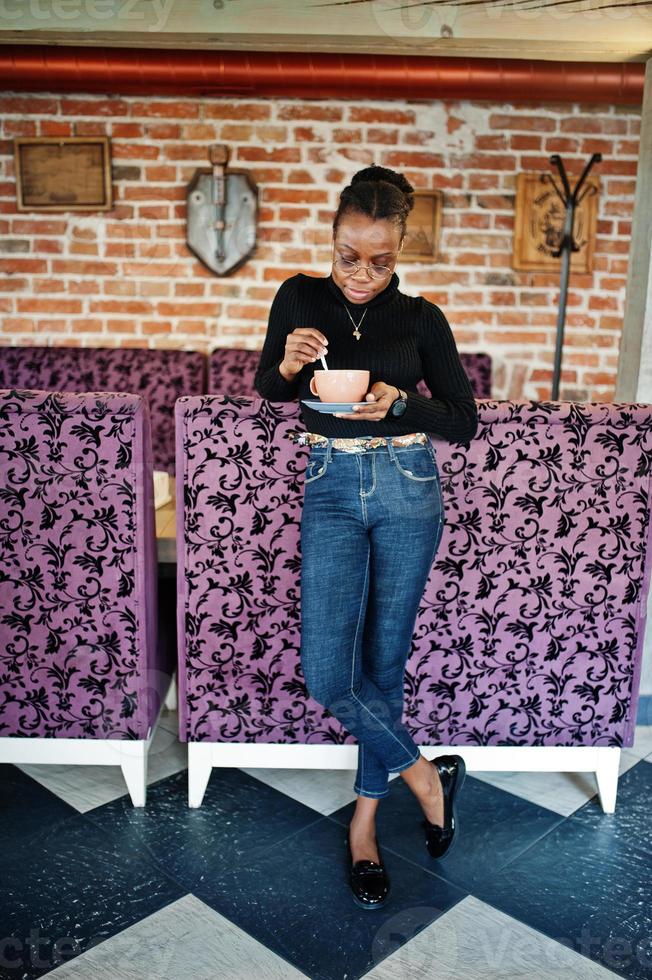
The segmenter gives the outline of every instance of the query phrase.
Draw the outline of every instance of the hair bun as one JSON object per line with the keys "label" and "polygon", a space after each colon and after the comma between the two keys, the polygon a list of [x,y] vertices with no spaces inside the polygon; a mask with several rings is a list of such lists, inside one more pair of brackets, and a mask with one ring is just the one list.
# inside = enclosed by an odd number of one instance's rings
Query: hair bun
{"label": "hair bun", "polygon": [[374,182],[383,181],[392,184],[402,191],[407,196],[413,194],[414,189],[405,176],[391,169],[380,166],[374,165],[359,171],[351,178],[351,186],[361,181]]}
{"label": "hair bun", "polygon": [[333,220],[333,232],[336,233],[341,216],[350,213],[360,213],[374,221],[387,219],[398,224],[402,240],[406,233],[406,223],[410,212],[414,206],[414,189],[407,179],[401,174],[393,170],[379,166],[371,166],[358,171],[351,179],[351,183],[341,191],[338,207]]}

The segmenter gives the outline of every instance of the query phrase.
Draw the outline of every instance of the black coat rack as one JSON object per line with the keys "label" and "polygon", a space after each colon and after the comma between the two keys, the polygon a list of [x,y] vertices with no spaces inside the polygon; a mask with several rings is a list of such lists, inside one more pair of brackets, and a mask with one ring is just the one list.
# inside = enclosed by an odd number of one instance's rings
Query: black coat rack
{"label": "black coat rack", "polygon": [[571,252],[580,250],[573,236],[574,219],[576,207],[588,193],[595,193],[595,188],[589,184],[581,195],[579,193],[593,164],[602,160],[602,153],[593,153],[583,170],[575,186],[571,191],[563,161],[557,153],[550,156],[550,163],[557,167],[563,187],[563,194],[552,175],[547,175],[565,208],[565,219],[559,248],[552,252],[554,257],[561,257],[560,293],[551,399],[558,400],[565,319]]}

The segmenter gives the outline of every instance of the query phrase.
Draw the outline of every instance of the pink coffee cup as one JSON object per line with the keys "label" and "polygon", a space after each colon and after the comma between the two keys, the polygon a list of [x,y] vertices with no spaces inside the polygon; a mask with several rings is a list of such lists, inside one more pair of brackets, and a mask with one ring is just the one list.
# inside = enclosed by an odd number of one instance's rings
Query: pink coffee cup
{"label": "pink coffee cup", "polygon": [[370,372],[366,370],[316,370],[310,382],[310,391],[324,402],[362,402],[369,389]]}

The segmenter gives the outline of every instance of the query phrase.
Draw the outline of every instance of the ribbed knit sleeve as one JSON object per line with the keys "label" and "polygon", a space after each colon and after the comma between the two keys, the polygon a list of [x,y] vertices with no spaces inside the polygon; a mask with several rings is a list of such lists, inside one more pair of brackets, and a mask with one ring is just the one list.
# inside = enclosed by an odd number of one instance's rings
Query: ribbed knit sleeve
{"label": "ribbed knit sleeve", "polygon": [[268,321],[268,328],[254,380],[254,387],[264,398],[274,401],[291,401],[297,398],[301,371],[290,382],[279,372],[279,366],[284,358],[286,338],[300,324],[296,321],[299,314],[296,301],[295,276],[281,283],[273,300]]}
{"label": "ribbed knit sleeve", "polygon": [[413,391],[408,394],[408,407],[401,420],[416,430],[421,429],[441,436],[449,441],[467,442],[475,436],[478,426],[478,415],[472,387],[460,360],[452,330],[443,312],[428,300],[421,298],[423,309],[419,347],[422,362],[424,379],[433,395],[432,399]]}

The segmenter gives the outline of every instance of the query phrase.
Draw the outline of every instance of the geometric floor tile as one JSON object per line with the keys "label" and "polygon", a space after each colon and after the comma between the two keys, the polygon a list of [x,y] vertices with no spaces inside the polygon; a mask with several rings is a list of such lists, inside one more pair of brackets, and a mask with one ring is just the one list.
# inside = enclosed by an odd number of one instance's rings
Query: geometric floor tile
{"label": "geometric floor tile", "polygon": [[265,980],[301,980],[304,975],[192,895],[186,895],[52,971],[49,975],[57,980],[180,980],[185,977],[203,980],[214,977],[232,980],[258,977]]}
{"label": "geometric floor tile", "polygon": [[[467,775],[457,803],[458,837],[451,853],[437,860],[431,858],[426,848],[422,809],[402,778],[390,785],[390,793],[379,806],[376,822],[379,844],[390,848],[411,862],[437,874],[467,892],[473,892],[479,883],[492,878],[500,868],[514,859],[563,820],[558,814]],[[330,816],[348,826],[355,806],[351,804]]]}
{"label": "geometric floor tile", "polygon": [[[353,788],[355,779],[355,769],[318,770],[312,769],[252,768],[243,768],[243,771],[272,787],[324,815],[328,815],[355,800],[356,796]],[[390,782],[400,776],[396,774],[390,774]]]}
{"label": "geometric floor tile", "polygon": [[617,973],[638,980],[650,980],[652,968],[652,763],[640,761],[620,778],[615,813],[603,813],[596,797],[562,821],[544,837],[474,891],[478,897]]}
{"label": "geometric floor tile", "polygon": [[312,810],[259,782],[237,768],[214,768],[200,808],[188,807],[188,785],[187,772],[178,773],[149,787],[146,808],[133,807],[128,795],[86,813],[86,818],[108,832],[115,834],[128,847],[147,854],[149,859],[187,891],[194,891],[203,883],[244,862],[251,862],[278,843],[321,817]]}
{"label": "geometric floor tile", "polygon": [[404,939],[387,923],[417,914],[421,926],[432,922],[464,897],[464,892],[440,878],[405,860],[385,847],[383,853],[391,882],[391,895],[385,907],[375,910],[361,909],[354,903],[348,883],[344,828],[327,817],[322,817],[268,849],[261,849],[254,855],[245,855],[240,863],[213,874],[193,889],[194,894],[267,947],[315,980],[339,980],[361,976],[396,948]]}
{"label": "geometric floor tile", "polygon": [[40,976],[71,957],[83,952],[185,894],[185,890],[150,861],[146,853],[95,825],[83,815],[73,813],[48,824],[2,855],[2,888],[0,892],[0,918],[3,940],[2,975],[25,978]]}
{"label": "geometric floor tile", "polygon": [[421,980],[524,980],[531,978],[542,980],[608,980],[619,976],[574,951],[473,897],[469,896],[413,937],[412,924],[397,917],[387,926],[397,932],[404,931],[405,944],[366,975],[364,980],[394,980],[398,978],[417,977]]}
{"label": "geometric floor tile", "polygon": [[187,745],[178,741],[178,713],[163,708],[151,747],[146,808],[134,808],[119,770],[113,767],[1,765],[0,838],[3,842],[0,920],[5,943],[0,978],[34,977],[52,973],[62,980],[173,980],[186,976],[203,980],[301,980],[354,980],[361,976],[398,980],[413,974],[423,980],[554,980],[603,980],[615,976],[652,978],[652,728],[638,725],[634,745],[622,752],[615,814],[602,813],[592,773],[469,773],[459,800],[459,840],[450,856],[434,862],[426,852],[420,807],[404,781],[395,774],[378,812],[378,837],[393,888],[386,907],[371,913],[354,905],[348,884],[344,842],[354,803],[353,770],[213,769],[201,808],[188,808]]}
{"label": "geometric floor tile", "polygon": [[11,854],[15,848],[43,829],[75,814],[76,810],[53,793],[21,771],[20,767],[9,764],[0,764],[0,840],[2,844],[2,856]]}

